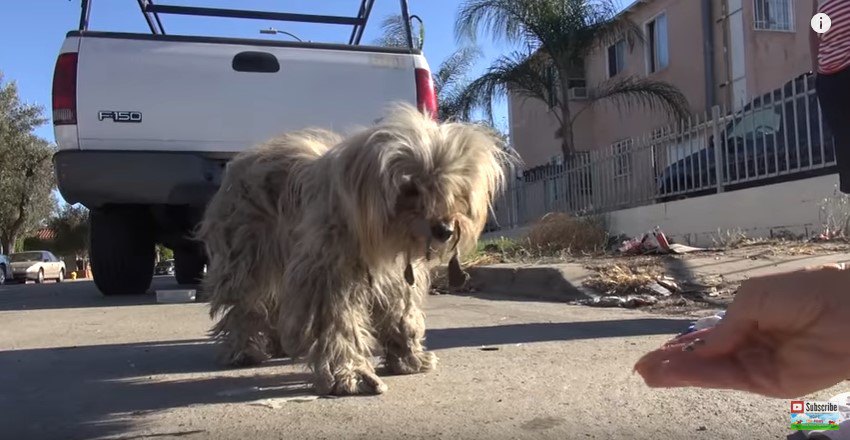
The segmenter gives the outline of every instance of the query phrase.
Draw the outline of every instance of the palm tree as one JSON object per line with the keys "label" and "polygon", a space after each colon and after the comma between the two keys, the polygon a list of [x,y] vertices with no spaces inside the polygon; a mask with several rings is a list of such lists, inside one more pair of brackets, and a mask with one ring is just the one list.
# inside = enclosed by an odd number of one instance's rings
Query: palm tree
{"label": "palm tree", "polygon": [[[568,159],[575,151],[573,136],[573,125],[581,110],[574,115],[569,106],[568,81],[577,74],[583,76],[584,60],[591,51],[599,47],[606,47],[624,38],[630,47],[643,40],[641,29],[625,16],[617,14],[617,8],[611,0],[467,0],[460,7],[455,29],[459,41],[475,38],[479,30],[524,48],[496,59],[481,77],[471,82],[465,91],[462,104],[465,114],[478,107],[492,118],[492,103],[509,92],[545,101],[561,126],[556,135],[561,138],[563,157]],[[686,98],[676,87],[666,82],[633,76],[607,81],[588,91],[589,104],[585,109],[600,101],[611,100],[624,108],[639,104],[652,110],[660,109],[672,117],[683,118],[689,114],[689,106]]]}
{"label": "palm tree", "polygon": [[[400,14],[386,16],[381,23],[381,36],[373,43],[380,46],[389,47],[408,47],[406,35],[406,27],[403,18]],[[417,49],[423,49],[425,38],[425,31],[423,22],[419,21],[419,31],[413,33],[413,46]]]}
{"label": "palm tree", "polygon": [[[464,95],[469,83],[467,74],[481,55],[480,49],[473,46],[464,46],[455,51],[439,65],[436,71],[432,75],[435,91],[438,99],[438,114],[441,120],[469,120],[469,112],[463,104]],[[390,15],[382,21],[382,34],[374,43],[382,46],[393,47],[408,47],[402,15]],[[420,21],[419,32],[414,34],[414,47],[421,49],[424,45],[424,27]]]}

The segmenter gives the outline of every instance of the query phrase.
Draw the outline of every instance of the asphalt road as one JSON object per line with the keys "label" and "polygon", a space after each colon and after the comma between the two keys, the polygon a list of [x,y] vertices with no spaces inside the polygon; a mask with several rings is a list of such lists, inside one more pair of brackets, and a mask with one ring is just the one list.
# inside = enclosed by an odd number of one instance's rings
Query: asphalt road
{"label": "asphalt road", "polygon": [[[711,439],[785,439],[789,401],[714,390],[650,390],[630,371],[635,359],[685,327],[687,320],[623,310],[595,309],[544,302],[512,301],[496,298],[431,296],[428,305],[428,345],[441,357],[438,371],[424,375],[385,377],[390,390],[384,396],[316,399],[307,387],[302,366],[280,359],[257,368],[227,369],[215,364],[215,347],[204,338],[210,323],[205,304],[157,305],[152,297],[101,298],[90,281],[57,284],[0,286],[0,439],[228,439],[344,438],[348,439],[449,438],[655,439],[664,438]],[[830,389],[810,397],[824,400],[850,387]],[[155,279],[158,288],[174,285],[172,277]]]}

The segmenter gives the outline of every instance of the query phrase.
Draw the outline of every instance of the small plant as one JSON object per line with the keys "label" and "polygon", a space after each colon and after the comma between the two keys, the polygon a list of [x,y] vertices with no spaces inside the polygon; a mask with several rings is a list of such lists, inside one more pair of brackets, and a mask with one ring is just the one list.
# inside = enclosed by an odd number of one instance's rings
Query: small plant
{"label": "small plant", "polygon": [[532,228],[527,237],[528,245],[540,252],[551,254],[563,253],[572,255],[579,254],[596,254],[605,251],[609,236],[604,218],[600,216],[592,216],[574,217],[564,213],[549,213],[542,217]]}
{"label": "small plant", "polygon": [[712,241],[715,247],[726,249],[732,249],[744,246],[752,243],[754,241],[747,237],[741,228],[723,230],[718,228],[716,234],[712,237]]}
{"label": "small plant", "polygon": [[833,192],[832,196],[824,198],[821,202],[819,208],[820,219],[823,229],[822,233],[825,238],[847,237],[850,233],[850,196],[844,194],[836,187]]}

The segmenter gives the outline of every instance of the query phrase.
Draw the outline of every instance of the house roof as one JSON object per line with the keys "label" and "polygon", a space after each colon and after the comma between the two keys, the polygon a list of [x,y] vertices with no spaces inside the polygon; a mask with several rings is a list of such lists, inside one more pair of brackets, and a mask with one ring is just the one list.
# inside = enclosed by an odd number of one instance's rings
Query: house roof
{"label": "house roof", "polygon": [[36,239],[47,241],[55,239],[56,235],[55,231],[49,228],[42,228],[37,231],[34,235]]}
{"label": "house roof", "polygon": [[648,3],[652,1],[653,0],[634,0],[620,11],[617,15],[619,16],[632,11],[637,7],[640,5]]}

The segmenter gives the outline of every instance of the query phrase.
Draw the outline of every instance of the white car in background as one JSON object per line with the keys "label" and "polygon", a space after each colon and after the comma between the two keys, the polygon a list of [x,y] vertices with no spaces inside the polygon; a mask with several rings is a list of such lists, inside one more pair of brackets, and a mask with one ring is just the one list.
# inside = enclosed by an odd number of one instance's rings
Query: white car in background
{"label": "white car in background", "polygon": [[26,251],[28,252],[11,253],[9,257],[13,278],[16,281],[24,282],[31,280],[37,283],[43,283],[45,279],[54,279],[58,282],[64,281],[66,270],[65,263],[59,259],[49,251]]}

